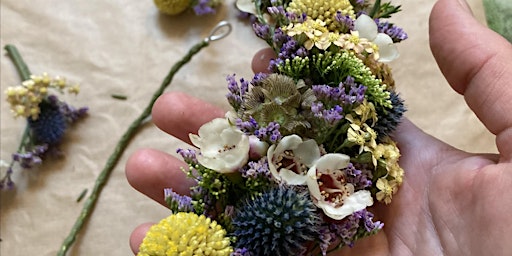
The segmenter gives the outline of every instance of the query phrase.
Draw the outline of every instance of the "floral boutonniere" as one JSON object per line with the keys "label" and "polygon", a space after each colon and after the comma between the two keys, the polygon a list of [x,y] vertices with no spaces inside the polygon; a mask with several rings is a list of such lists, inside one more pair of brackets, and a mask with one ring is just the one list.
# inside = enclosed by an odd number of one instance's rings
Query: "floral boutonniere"
{"label": "floral boutonniere", "polygon": [[[397,43],[407,38],[406,32],[385,20],[400,10],[400,6],[375,1],[353,0],[331,1],[287,0],[265,1],[240,0],[236,3],[239,9],[253,16],[253,28],[257,36],[266,41],[276,54],[276,58],[270,62],[267,73],[256,74],[252,80],[238,79],[233,75],[227,76],[228,86],[227,99],[233,109],[223,118],[217,118],[203,125],[197,134],[191,134],[190,138],[196,149],[179,149],[178,152],[189,166],[188,176],[197,182],[189,196],[178,195],[171,189],[165,190],[165,199],[174,214],[151,228],[141,246],[139,255],[200,255],[295,255],[328,254],[331,248],[351,246],[360,238],[377,233],[385,224],[373,219],[374,215],[368,207],[378,202],[389,205],[404,178],[404,171],[398,164],[400,153],[396,144],[389,136],[399,124],[405,109],[403,101],[394,88],[394,83],[388,63],[398,57]],[[183,228],[183,222],[191,224]]]}
{"label": "floral boutonniere", "polygon": [[23,81],[20,85],[8,87],[5,91],[6,99],[10,106],[14,117],[26,118],[27,123],[18,148],[12,156],[12,161],[6,165],[7,169],[0,182],[1,189],[10,189],[14,188],[14,183],[11,177],[16,163],[23,168],[31,168],[42,163],[43,159],[49,154],[60,155],[61,153],[58,148],[64,137],[65,132],[70,125],[83,117],[87,114],[87,107],[76,108],[59,99],[55,93],[60,93],[79,94],[79,86],[76,84],[70,84],[62,77],[51,77],[46,73],[39,75],[32,75],[15,47],[9,44],[5,48],[16,66]]}

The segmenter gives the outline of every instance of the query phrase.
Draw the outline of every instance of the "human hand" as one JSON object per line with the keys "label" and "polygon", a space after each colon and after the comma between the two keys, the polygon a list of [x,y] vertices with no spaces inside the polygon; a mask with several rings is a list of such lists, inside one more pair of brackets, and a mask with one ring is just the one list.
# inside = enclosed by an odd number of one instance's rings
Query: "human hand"
{"label": "human hand", "polygon": [[[394,138],[402,153],[400,163],[407,173],[403,184],[390,205],[375,205],[376,218],[386,223],[384,229],[376,235],[358,241],[354,248],[344,248],[335,255],[430,255],[504,255],[512,250],[512,244],[508,241],[512,233],[512,197],[508,191],[512,184],[512,115],[512,88],[506,87],[512,84],[512,44],[475,21],[466,5],[456,0],[440,0],[433,9],[430,20],[430,33],[431,47],[440,68],[452,88],[464,96],[468,105],[491,132],[496,135],[496,144],[500,155],[486,154],[472,154],[458,150],[424,133],[407,120],[400,125]],[[127,163],[126,172],[128,180],[133,187],[165,206],[162,190],[170,186],[178,193],[188,194],[190,185],[180,167],[187,166],[179,160],[165,153],[149,149],[143,149],[132,155]],[[223,111],[209,104],[184,94],[170,93],[162,96],[155,104],[153,111],[153,120],[159,128],[177,138],[189,143],[188,134],[195,133],[202,124],[214,118],[224,116]],[[132,250],[136,252],[150,224],[143,224],[134,231],[130,239]],[[256,59],[258,64],[265,63],[265,59]],[[262,68],[255,65],[256,72]]]}

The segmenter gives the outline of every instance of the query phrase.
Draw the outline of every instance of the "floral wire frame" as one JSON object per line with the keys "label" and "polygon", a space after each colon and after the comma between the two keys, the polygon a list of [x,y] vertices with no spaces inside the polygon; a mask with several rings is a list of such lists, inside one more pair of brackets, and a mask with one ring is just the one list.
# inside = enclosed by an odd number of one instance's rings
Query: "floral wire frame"
{"label": "floral wire frame", "polygon": [[[378,1],[348,0],[334,1],[291,0],[253,1],[237,1],[238,8],[252,16],[251,20],[256,35],[266,41],[278,56],[270,62],[267,73],[257,73],[251,81],[228,76],[228,101],[233,108],[225,117],[215,119],[200,128],[197,135],[191,134],[190,139],[198,149],[181,149],[177,151],[188,165],[187,175],[198,183],[191,190],[190,196],[177,194],[171,189],[165,189],[165,199],[173,214],[150,229],[140,248],[139,255],[264,255],[297,255],[326,254],[344,246],[352,246],[357,239],[377,233],[385,224],[373,220],[374,215],[368,208],[376,200],[388,205],[403,180],[404,171],[398,164],[400,153],[395,143],[389,136],[399,123],[405,110],[403,101],[395,91],[390,69],[386,63],[399,56],[395,44],[407,38],[406,32],[385,20],[400,10],[400,6]],[[196,224],[197,215],[208,219],[210,228]],[[189,223],[184,226],[175,222]]]}

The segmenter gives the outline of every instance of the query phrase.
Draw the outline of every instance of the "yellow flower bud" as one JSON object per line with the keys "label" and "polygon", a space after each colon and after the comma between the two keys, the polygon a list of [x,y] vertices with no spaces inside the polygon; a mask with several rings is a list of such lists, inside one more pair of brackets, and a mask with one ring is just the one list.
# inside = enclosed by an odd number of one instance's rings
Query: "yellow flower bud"
{"label": "yellow flower bud", "polygon": [[68,87],[68,93],[78,94],[80,92],[80,88],[78,84],[76,84],[70,87]]}
{"label": "yellow flower bud", "polygon": [[190,5],[190,0],[154,0],[154,2],[157,8],[162,12],[169,15],[176,15],[186,10]]}

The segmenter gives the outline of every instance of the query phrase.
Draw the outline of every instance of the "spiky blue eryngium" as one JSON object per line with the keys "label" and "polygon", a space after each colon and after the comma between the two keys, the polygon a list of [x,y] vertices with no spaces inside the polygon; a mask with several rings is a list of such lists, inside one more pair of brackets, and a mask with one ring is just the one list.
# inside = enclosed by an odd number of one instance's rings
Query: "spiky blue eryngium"
{"label": "spiky blue eryngium", "polygon": [[61,140],[65,132],[67,124],[66,119],[64,115],[60,110],[59,106],[57,102],[44,100],[39,105],[40,109],[40,113],[38,118],[34,120],[30,117],[28,118],[28,122],[34,137],[38,143],[46,143],[51,145],[58,144]]}
{"label": "spiky blue eryngium", "polygon": [[398,125],[399,124],[406,109],[403,102],[404,102],[397,93],[391,91],[390,95],[390,99],[392,107],[391,109],[386,108],[385,111],[381,108],[377,109],[378,120],[374,128],[378,135],[378,139],[388,135],[395,130]]}
{"label": "spiky blue eryngium", "polygon": [[277,187],[265,192],[252,200],[247,200],[242,206],[238,207],[232,222],[233,234],[236,238],[236,247],[240,248],[245,247],[251,252],[251,255],[276,255],[274,256],[301,254],[305,250],[308,243],[315,240],[319,234],[319,227],[320,219],[316,212],[317,208],[312,202],[307,192],[298,192],[291,188],[283,187]]}

